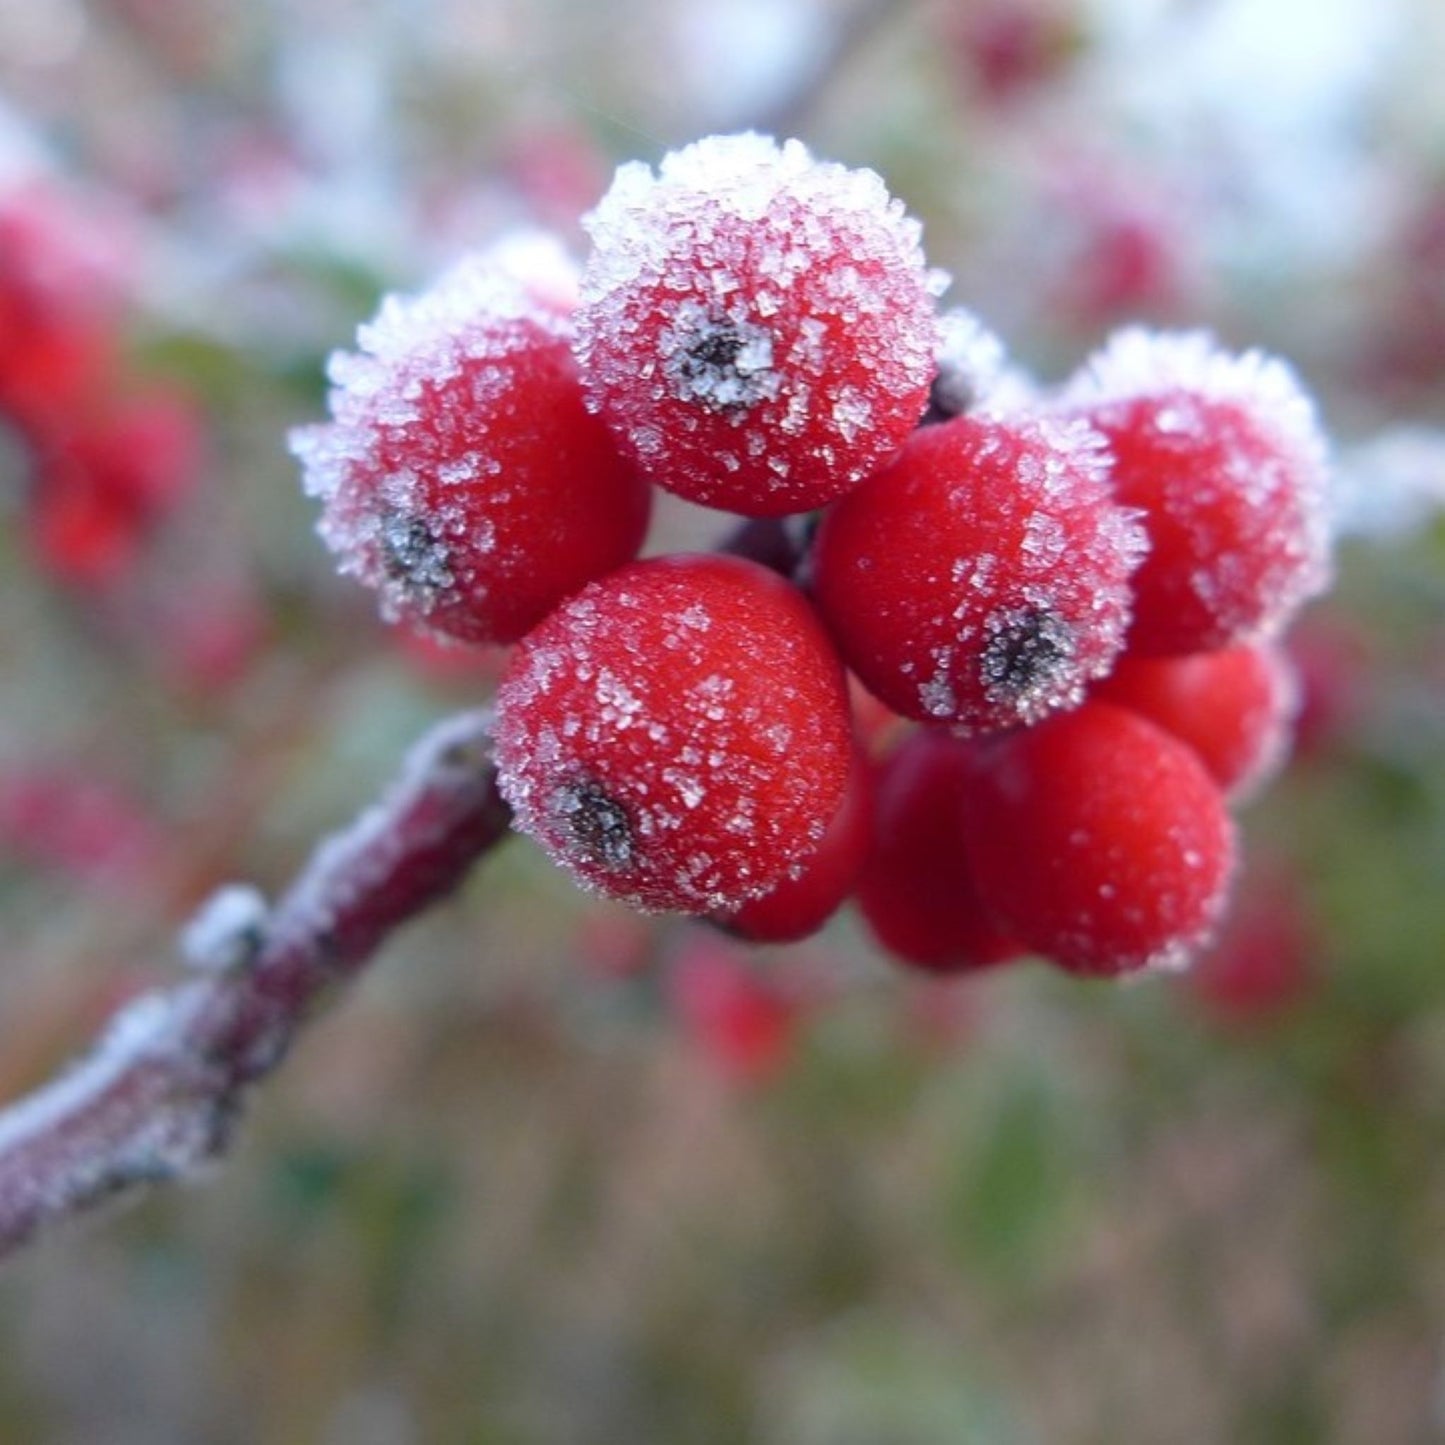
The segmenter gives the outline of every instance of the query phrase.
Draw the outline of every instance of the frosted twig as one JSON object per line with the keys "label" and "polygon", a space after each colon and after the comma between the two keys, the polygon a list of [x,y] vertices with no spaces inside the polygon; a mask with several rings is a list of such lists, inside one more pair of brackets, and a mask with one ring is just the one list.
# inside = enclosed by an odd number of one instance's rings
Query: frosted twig
{"label": "frosted twig", "polygon": [[[323,842],[273,909],[212,908],[206,929],[212,972],[165,990],[148,993],[119,1010],[88,1055],[62,1075],[0,1112],[0,1258],[10,1253],[52,1224],[109,1200],[134,1196],[152,1184],[194,1176],[226,1150],[248,1089],[277,1066],[326,993],[357,974],[389,933],[453,890],[480,856],[509,835],[509,812],[496,789],[486,713],[470,712],[445,720],[417,742],[391,789],[347,829]],[[245,938],[216,939],[228,913],[244,923]]]}

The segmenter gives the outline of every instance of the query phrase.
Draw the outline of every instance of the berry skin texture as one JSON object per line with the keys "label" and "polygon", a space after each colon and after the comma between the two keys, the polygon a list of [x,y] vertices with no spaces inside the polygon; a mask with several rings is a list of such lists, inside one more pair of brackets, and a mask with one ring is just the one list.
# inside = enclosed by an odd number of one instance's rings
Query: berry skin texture
{"label": "berry skin texture", "polygon": [[968,415],[918,430],[893,461],[826,513],[816,538],[812,575],[817,601],[849,666],[877,697],[904,717],[952,723],[962,734],[977,735],[1036,721],[1082,700],[1087,682],[1109,670],[1122,645],[1129,618],[1129,580],[1145,544],[1132,515],[1115,504],[1106,482],[1107,460],[1098,436],[1085,425],[1043,417]]}
{"label": "berry skin texture", "polygon": [[972,826],[964,794],[977,747],[935,728],[914,732],[878,766],[873,846],[856,891],[857,903],[868,928],[879,945],[900,961],[927,972],[945,974],[976,970],[1012,959],[1026,951],[1003,933],[982,905],[966,858],[964,838]]}
{"label": "berry skin texture", "polygon": [[565,280],[510,248],[464,261],[428,292],[410,299],[389,298],[359,337],[361,351],[332,356],[331,423],[294,431],[291,448],[303,464],[305,489],[323,501],[320,534],[339,558],[341,569],[379,592],[382,614],[466,643],[512,643],[585,583],[636,556],[650,513],[651,487],[621,455],[606,428],[585,409],[571,350]]}
{"label": "berry skin texture", "polygon": [[1127,646],[1134,655],[1164,655],[1208,651],[1278,636],[1303,603],[1326,588],[1330,574],[1324,447],[1310,401],[1286,365],[1253,351],[1236,357],[1220,352],[1203,333],[1157,334],[1131,329],[1118,333],[1065,394],[1065,402],[1104,433],[1114,454],[1114,481],[1120,501],[1143,510],[1151,548],[1135,579],[1135,615]]}
{"label": "berry skin texture", "polygon": [[1108,977],[1144,969],[1180,967],[1208,938],[1225,904],[1235,856],[1234,832],[1219,790],[1192,749],[1140,716],[1109,703],[1092,701],[1078,709],[984,745],[966,791],[971,824],[965,842],[980,896],[1002,926],[1026,945],[1080,976]]}
{"label": "berry skin texture", "polygon": [[860,749],[854,759],[844,796],[820,843],[796,875],[786,876],[765,894],[716,919],[727,931],[752,942],[782,943],[799,941],[819,931],[852,892],[869,850],[872,835],[874,782],[872,768]]}
{"label": "berry skin texture", "polygon": [[563,604],[517,646],[498,691],[495,739],[500,788],[515,811],[515,822],[584,885],[644,909],[701,914],[733,910],[773,888],[816,851],[843,798],[854,749],[842,668],[822,627],[800,592],[762,566],[732,557],[678,555],[625,565]]}
{"label": "berry skin texture", "polygon": [[772,516],[811,510],[847,492],[900,446],[925,410],[939,335],[933,307],[938,278],[924,267],[918,222],[908,218],[874,172],[815,161],[801,144],[747,134],[708,138],[663,158],[658,176],[637,162],[621,168],[607,194],[584,222],[595,246],[583,273],[576,346],[589,401],[658,484],[694,502],[751,516]]}
{"label": "berry skin texture", "polygon": [[1095,687],[1093,696],[1128,707],[1193,747],[1220,788],[1234,801],[1252,795],[1283,763],[1289,748],[1291,724],[1297,705],[1298,687],[1291,663],[1277,647],[1266,644],[1177,657],[1121,659],[1113,672]]}

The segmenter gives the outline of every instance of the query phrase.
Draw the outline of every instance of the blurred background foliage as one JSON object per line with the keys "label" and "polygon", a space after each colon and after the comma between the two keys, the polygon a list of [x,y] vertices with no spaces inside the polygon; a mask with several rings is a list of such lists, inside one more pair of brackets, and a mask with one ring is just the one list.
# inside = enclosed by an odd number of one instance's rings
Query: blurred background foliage
{"label": "blurred background foliage", "polygon": [[[618,162],[741,125],[797,133],[830,159],[877,167],[923,221],[930,258],[1040,376],[1059,377],[1126,318],[1199,325],[1291,356],[1321,399],[1351,486],[1338,589],[1298,630],[1306,703],[1297,760],[1247,816],[1249,857],[1232,927],[1191,979],[1084,987],[1037,963],[946,985],[894,971],[846,914],[810,944],[749,953],[681,921],[643,922],[577,894],[524,842],[488,860],[461,897],[396,940],[357,992],[317,1025],[256,1108],[236,1154],[212,1181],[50,1240],[0,1277],[0,1440],[118,1445],[161,1442],[757,1442],[761,1445],[1077,1445],[1427,1441],[1445,1433],[1445,535],[1429,500],[1445,494],[1445,19],[1431,1],[1151,0],[613,0],[589,9],[553,0],[0,0],[0,213],[41,216],[46,254],[84,253],[85,313],[107,316],[124,339],[115,374],[184,406],[193,460],[167,496],[58,531],[37,528],[45,479],[19,436],[0,433],[0,1098],[47,1077],[126,994],[174,971],[174,932],[216,884],[241,877],[275,891],[319,838],[365,801],[427,720],[489,694],[497,658],[446,654],[380,627],[366,598],[331,575],[283,444],[287,427],[320,414],[326,353],[347,344],[383,289],[419,285],[462,250],[529,223],[569,237]],[[657,545],[709,537],[700,515],[664,506]]]}

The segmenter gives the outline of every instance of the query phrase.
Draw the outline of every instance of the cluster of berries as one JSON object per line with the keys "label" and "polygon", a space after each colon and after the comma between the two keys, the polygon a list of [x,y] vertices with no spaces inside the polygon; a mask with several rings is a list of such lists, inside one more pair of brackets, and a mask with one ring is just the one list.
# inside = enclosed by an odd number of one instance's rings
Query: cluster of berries
{"label": "cluster of berries", "polygon": [[[496,699],[496,761],[518,825],[586,885],[645,909],[707,916],[754,940],[803,937],[854,892],[879,939],[903,960],[956,970],[1036,951],[1081,974],[1114,974],[1183,958],[1207,936],[1223,907],[1236,847],[1225,798],[1255,783],[1284,746],[1291,687],[1271,640],[1328,578],[1323,452],[1310,403],[1280,362],[1221,354],[1206,337],[1123,332],[1071,384],[1044,396],[1008,366],[998,343],[964,313],[938,313],[943,278],[924,263],[919,228],[873,173],[815,161],[800,144],[747,135],[709,138],[648,167],[626,165],[585,223],[594,245],[580,274],[550,245],[508,246],[468,261],[423,296],[387,300],[353,352],[332,358],[332,420],[292,436],[340,566],[377,589],[385,612],[465,641],[515,643]],[[803,537],[797,567],[714,553],[638,559],[654,488]],[[902,718],[881,760],[859,738],[857,698]]]}
{"label": "cluster of berries", "polygon": [[188,399],[162,386],[134,387],[121,357],[121,309],[115,286],[96,256],[90,221],[47,192],[36,188],[17,188],[0,199],[0,418],[23,442],[32,469],[26,494],[27,522],[38,559],[62,582],[83,587],[104,586],[123,575],[156,524],[194,484],[201,455],[201,427]]}

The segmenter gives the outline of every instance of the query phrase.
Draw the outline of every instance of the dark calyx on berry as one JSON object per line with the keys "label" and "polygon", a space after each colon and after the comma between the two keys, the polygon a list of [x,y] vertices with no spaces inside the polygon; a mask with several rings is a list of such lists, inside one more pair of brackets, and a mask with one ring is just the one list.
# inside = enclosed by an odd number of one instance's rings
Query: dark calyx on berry
{"label": "dark calyx on berry", "polygon": [[986,624],[989,635],[978,662],[985,695],[990,701],[1015,703],[1035,698],[1044,703],[1062,671],[1067,671],[1075,653],[1075,637],[1068,623],[1048,609],[1029,605],[997,615]]}
{"label": "dark calyx on berry", "polygon": [[429,605],[454,586],[455,580],[451,566],[451,552],[446,542],[435,535],[429,522],[422,518],[392,511],[382,517],[378,535],[381,562],[387,576],[404,586],[420,604]]}
{"label": "dark calyx on berry", "polygon": [[558,815],[563,818],[579,850],[592,865],[614,872],[623,872],[634,866],[635,850],[632,823],[625,808],[593,781],[578,781],[558,790],[555,807]]}
{"label": "dark calyx on berry", "polygon": [[772,338],[762,327],[745,328],[731,319],[703,319],[693,336],[677,336],[677,347],[663,365],[679,400],[698,403],[711,411],[729,413],[744,411],[760,402],[776,397],[779,381],[772,369]]}

